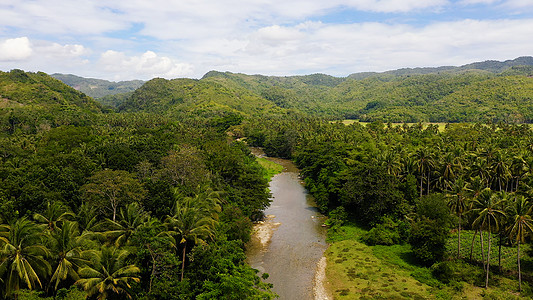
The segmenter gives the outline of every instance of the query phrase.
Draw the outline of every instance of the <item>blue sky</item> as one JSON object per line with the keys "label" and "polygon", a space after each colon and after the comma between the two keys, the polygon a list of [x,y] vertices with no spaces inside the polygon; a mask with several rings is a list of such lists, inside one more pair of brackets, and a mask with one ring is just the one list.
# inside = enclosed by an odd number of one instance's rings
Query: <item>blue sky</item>
{"label": "blue sky", "polygon": [[189,77],[198,78],[210,70],[240,72],[249,74],[286,75],[324,73],[336,76],[346,76],[354,72],[383,71],[406,67],[457,65],[486,60],[505,60],[533,54],[533,0],[268,0],[112,0],[0,0],[0,70],[7,71],[14,68],[51,73],[70,73],[82,76],[116,80]]}

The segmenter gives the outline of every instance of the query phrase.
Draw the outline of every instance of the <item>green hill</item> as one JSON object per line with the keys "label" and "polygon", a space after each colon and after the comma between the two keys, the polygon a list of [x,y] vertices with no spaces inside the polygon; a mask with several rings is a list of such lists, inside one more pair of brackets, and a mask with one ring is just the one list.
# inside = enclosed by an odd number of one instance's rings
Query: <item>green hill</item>
{"label": "green hill", "polygon": [[201,80],[215,81],[226,87],[246,89],[281,108],[294,110],[305,114],[338,119],[349,118],[371,121],[377,120],[396,122],[479,122],[533,122],[533,108],[530,103],[533,97],[533,65],[533,57],[524,57],[504,62],[490,61],[470,64],[460,67],[449,67],[402,70],[382,73],[366,73],[362,76],[352,75],[346,78],[337,78],[322,74],[282,77],[214,72],[209,72]]}
{"label": "green hill", "polygon": [[[477,62],[457,67],[417,68],[395,70],[381,73],[370,72],[353,74],[343,79],[323,74],[316,74],[301,76],[270,76],[211,71],[199,79],[169,79],[154,78],[135,90],[134,85],[142,81],[123,82],[124,88],[110,88],[110,82],[65,75],[61,78],[80,89],[82,83],[94,91],[100,91],[107,85],[107,91],[129,90],[129,92],[106,96],[97,100],[106,105],[113,106],[124,112],[146,111],[175,116],[186,114],[204,117],[234,114],[247,117],[283,115],[290,112],[333,119],[359,119],[364,121],[419,122],[478,122],[533,122],[533,108],[531,104],[533,95],[533,57],[521,57],[513,60]],[[4,101],[4,106],[12,106],[17,104]]]}
{"label": "green hill", "polygon": [[[116,82],[99,79],[81,77],[70,74],[60,74],[56,73],[51,75],[53,77],[72,87],[101,102],[99,99],[112,95],[127,93],[131,93],[144,84],[145,81],[140,80],[122,81]],[[103,103],[101,104],[115,106],[113,102]]]}
{"label": "green hill", "polygon": [[101,112],[101,105],[89,97],[42,72],[32,73],[15,69],[9,72],[0,72],[0,132],[12,132],[19,130],[31,132],[61,125],[86,123],[95,113]]}
{"label": "green hill", "polygon": [[215,116],[224,115],[230,113],[236,113],[245,116],[259,116],[265,114],[282,114],[283,110],[271,102],[261,97],[248,89],[238,85],[232,84],[221,84],[221,79],[209,77],[201,80],[185,79],[178,79],[168,80],[160,78],[156,78],[149,81],[136,91],[120,105],[119,110],[132,112],[137,111],[144,111],[162,113],[166,113],[173,115],[187,113],[202,116]]}

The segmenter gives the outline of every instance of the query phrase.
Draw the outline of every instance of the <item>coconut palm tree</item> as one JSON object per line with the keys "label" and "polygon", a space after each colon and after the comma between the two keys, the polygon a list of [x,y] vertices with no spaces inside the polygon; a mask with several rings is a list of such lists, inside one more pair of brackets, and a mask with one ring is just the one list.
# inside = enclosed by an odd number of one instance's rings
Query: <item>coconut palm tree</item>
{"label": "coconut palm tree", "polygon": [[46,260],[50,253],[48,249],[42,245],[42,231],[35,223],[22,217],[12,224],[8,225],[4,224],[0,225],[0,276],[4,281],[4,293],[7,298],[14,292],[18,291],[21,287],[25,287],[31,290],[38,287],[42,288],[42,279],[49,275],[51,271],[50,265]]}
{"label": "coconut palm tree", "polygon": [[128,251],[119,249],[115,247],[104,247],[99,251],[97,251],[91,266],[82,267],[78,272],[81,278],[75,284],[82,287],[88,294],[88,296],[95,296],[100,300],[107,299],[113,294],[124,294],[127,298],[132,299],[130,292],[131,287],[130,282],[141,282],[137,274],[140,273],[140,269],[134,265],[126,265],[126,259],[130,254]]}
{"label": "coconut palm tree", "polygon": [[501,151],[496,151],[493,156],[490,166],[491,172],[493,176],[492,178],[494,182],[493,183],[498,187],[498,191],[503,191],[503,186],[502,188],[503,183],[507,181],[511,174],[509,170],[509,164],[506,157],[506,154]]}
{"label": "coconut palm tree", "polygon": [[521,291],[521,275],[520,252],[520,244],[524,243],[526,235],[533,232],[533,220],[531,216],[532,209],[532,205],[522,196],[517,196],[514,201],[510,207],[509,216],[511,219],[510,237],[516,242],[517,246],[517,257],[518,271],[519,287],[519,291]]}
{"label": "coconut palm tree", "polygon": [[461,257],[460,256],[461,232],[462,215],[467,211],[468,207],[467,195],[468,191],[468,185],[463,179],[459,178],[454,183],[451,187],[447,194],[448,201],[447,203],[450,208],[450,210],[458,216],[458,235],[457,258]]}
{"label": "coconut palm tree", "polygon": [[427,194],[429,194],[430,174],[434,166],[434,155],[430,152],[428,148],[418,148],[415,154],[417,169],[420,175],[420,197],[422,197],[423,191],[423,184],[424,178],[426,178],[427,184]]}
{"label": "coconut palm tree", "polygon": [[129,239],[136,229],[147,221],[150,215],[142,209],[138,203],[134,202],[129,204],[124,208],[120,208],[117,220],[113,221],[114,220],[107,219],[103,222],[95,226],[95,230],[104,229],[108,230],[104,232],[104,236],[108,238],[108,240],[114,241],[114,246],[119,247],[123,246],[128,243]]}
{"label": "coconut palm tree", "polygon": [[195,244],[207,238],[213,238],[215,227],[220,209],[219,202],[220,202],[218,192],[214,192],[210,189],[193,197],[177,198],[174,210],[174,214],[166,218],[165,225],[168,231],[164,234],[171,236],[174,240],[174,246],[177,250],[178,243],[182,248],[182,266],[181,281],[184,277],[187,243]]}
{"label": "coconut palm tree", "polygon": [[477,216],[472,225],[481,229],[481,230],[485,229],[488,233],[488,245],[486,267],[486,286],[488,289],[488,284],[490,264],[491,242],[492,230],[498,230],[500,218],[505,216],[504,212],[498,209],[501,201],[502,201],[498,194],[493,192],[489,189],[484,189],[481,193],[478,198],[475,199],[473,211]]}
{"label": "coconut palm tree", "polygon": [[55,281],[54,289],[57,290],[59,283],[69,278],[73,279],[75,281],[79,279],[77,272],[77,269],[89,262],[87,259],[84,259],[84,255],[90,251],[84,251],[82,247],[84,240],[84,236],[80,236],[77,222],[68,221],[64,221],[61,228],[57,228],[54,232],[50,233],[50,238],[49,240],[51,244],[52,256],[55,262],[54,270],[50,282],[52,285]]}
{"label": "coconut palm tree", "polygon": [[68,210],[68,208],[59,201],[53,202],[47,202],[47,206],[45,210],[42,214],[36,213],[33,217],[36,222],[44,225],[49,231],[53,231],[65,221],[68,220],[72,220],[75,218],[75,214]]}

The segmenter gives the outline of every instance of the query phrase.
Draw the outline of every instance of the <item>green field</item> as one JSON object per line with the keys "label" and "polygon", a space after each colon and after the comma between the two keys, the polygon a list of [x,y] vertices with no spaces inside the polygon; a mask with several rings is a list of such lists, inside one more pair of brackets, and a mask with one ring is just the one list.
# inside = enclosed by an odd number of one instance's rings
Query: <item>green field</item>
{"label": "green field", "polygon": [[[344,120],[341,121],[341,122],[346,125],[350,125],[356,123],[360,123],[358,124],[365,125],[370,124],[370,122],[362,122],[358,120],[346,119]],[[439,129],[439,131],[443,131],[445,128],[447,123],[422,123],[423,127],[426,128],[427,128],[428,125],[437,125]],[[390,123],[394,126],[403,126],[403,124],[408,124],[406,125],[411,126],[419,123]],[[334,121],[337,122],[339,121]]]}
{"label": "green field", "polygon": [[258,163],[262,166],[265,171],[264,174],[264,178],[265,178],[270,181],[271,178],[275,175],[282,172],[283,170],[283,166],[271,161],[264,158],[257,157],[256,159]]}
{"label": "green field", "polygon": [[[518,284],[512,271],[516,268],[516,249],[511,247],[502,247],[502,266],[504,270],[503,275],[498,275],[498,254],[497,239],[493,240],[491,264],[490,289],[484,289],[484,273],[481,266],[451,259],[456,255],[457,235],[453,233],[448,240],[447,249],[454,278],[461,278],[457,281],[443,283],[434,277],[432,268],[420,266],[415,262],[408,244],[388,246],[368,246],[358,240],[366,231],[354,225],[346,225],[334,233],[331,229],[328,235],[330,246],[326,252],[328,288],[334,299],[531,299],[526,297],[519,298],[517,292]],[[473,233],[467,231],[462,234],[462,256],[469,257],[471,240]],[[479,234],[474,247],[474,260],[479,259],[480,251]],[[531,265],[531,259],[524,254],[522,266]]]}

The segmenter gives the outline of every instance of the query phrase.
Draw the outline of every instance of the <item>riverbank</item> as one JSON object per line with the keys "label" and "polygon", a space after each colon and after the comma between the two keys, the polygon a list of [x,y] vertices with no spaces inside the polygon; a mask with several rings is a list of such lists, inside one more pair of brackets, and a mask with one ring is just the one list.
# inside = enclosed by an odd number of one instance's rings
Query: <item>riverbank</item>
{"label": "riverbank", "polygon": [[[270,190],[272,194],[272,203],[265,211],[265,220],[255,224],[252,240],[247,246],[248,264],[262,273],[268,273],[269,277],[266,281],[274,285],[273,291],[277,293],[281,299],[315,299],[326,300],[330,298],[324,285],[326,281],[326,260],[323,254],[327,247],[325,240],[325,230],[322,226],[324,219],[308,195],[299,177],[299,170],[288,160],[273,158],[264,158],[283,166],[283,172],[272,177],[270,184]],[[252,149],[255,155],[262,155],[258,149]]]}

